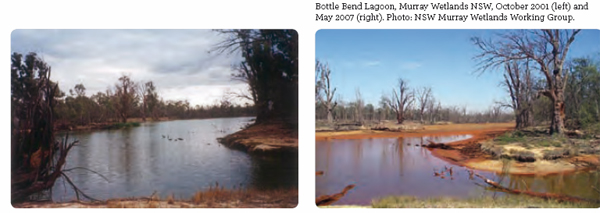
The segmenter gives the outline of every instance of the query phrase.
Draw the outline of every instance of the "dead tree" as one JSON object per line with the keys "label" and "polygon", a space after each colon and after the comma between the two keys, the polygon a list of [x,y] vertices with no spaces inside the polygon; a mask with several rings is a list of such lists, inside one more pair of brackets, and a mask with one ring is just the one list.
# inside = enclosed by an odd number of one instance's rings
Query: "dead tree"
{"label": "dead tree", "polygon": [[424,121],[425,110],[426,110],[433,98],[431,92],[431,87],[423,87],[419,89],[418,89],[416,93],[417,93],[418,108],[420,117],[420,122],[423,123]]}
{"label": "dead tree", "polygon": [[546,82],[546,86],[544,90],[539,91],[538,96],[543,95],[549,98],[552,103],[552,113],[551,117],[550,134],[564,134],[564,120],[565,116],[564,111],[564,92],[567,80],[567,72],[564,68],[565,62],[569,48],[580,30],[571,30],[545,29],[547,30],[517,31],[512,31],[503,35],[496,41],[484,40],[478,37],[471,38],[473,42],[482,52],[474,57],[480,61],[480,70],[484,71],[492,69],[509,61],[531,60],[538,66],[536,67],[545,78]]}
{"label": "dead tree", "polygon": [[126,123],[128,118],[130,115],[131,110],[135,104],[135,102],[138,97],[136,93],[136,89],[137,87],[135,83],[128,76],[124,75],[119,78],[120,84],[115,84],[115,95],[117,99],[118,99],[116,103],[118,114],[120,118],[122,123]]}
{"label": "dead tree", "polygon": [[[331,89],[330,78],[331,71],[328,64],[323,64],[318,61],[316,63],[316,71],[320,76],[316,86],[316,90],[317,96],[322,104],[326,109],[327,113],[327,117],[328,123],[333,123],[333,109],[337,106],[337,102],[334,102],[333,100],[336,90],[336,88]],[[320,94],[322,91],[325,95],[325,98]]]}
{"label": "dead tree", "polygon": [[393,89],[391,98],[385,98],[384,100],[386,103],[396,114],[397,123],[402,124],[405,119],[405,114],[408,108],[413,104],[414,100],[414,93],[409,89],[407,81],[399,77],[397,87]]}
{"label": "dead tree", "polygon": [[533,81],[529,67],[528,61],[521,65],[518,61],[505,62],[505,70],[504,77],[505,81],[501,85],[506,87],[509,93],[511,100],[509,104],[505,103],[501,103],[501,106],[510,108],[515,112],[516,128],[520,129],[531,126],[533,123]]}
{"label": "dead tree", "polygon": [[355,118],[358,123],[362,125],[363,123],[364,118],[363,117],[364,101],[362,98],[362,96],[359,88],[356,88],[355,91],[356,99]]}

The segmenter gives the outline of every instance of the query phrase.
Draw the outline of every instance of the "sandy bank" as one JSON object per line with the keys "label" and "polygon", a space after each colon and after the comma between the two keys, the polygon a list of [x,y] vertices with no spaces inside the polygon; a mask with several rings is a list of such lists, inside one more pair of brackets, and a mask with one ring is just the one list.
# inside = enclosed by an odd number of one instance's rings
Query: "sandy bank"
{"label": "sandy bank", "polygon": [[284,123],[270,122],[266,123],[254,124],[242,130],[218,139],[219,143],[231,148],[238,149],[249,153],[276,154],[297,154],[298,150],[298,133],[297,128],[291,127]]}

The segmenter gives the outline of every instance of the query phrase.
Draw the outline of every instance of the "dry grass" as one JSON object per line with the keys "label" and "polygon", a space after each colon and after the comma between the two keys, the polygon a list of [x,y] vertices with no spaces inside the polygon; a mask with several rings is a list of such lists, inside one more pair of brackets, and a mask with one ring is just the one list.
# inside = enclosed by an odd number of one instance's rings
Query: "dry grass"
{"label": "dry grass", "polygon": [[462,199],[445,197],[420,199],[415,197],[407,196],[391,196],[376,200],[372,202],[372,207],[377,208],[598,208],[599,204],[587,203],[582,203],[560,202],[553,200],[548,200],[521,195],[508,195],[495,198],[488,196],[484,196],[476,198]]}
{"label": "dry grass", "polygon": [[[208,207],[215,207],[220,208],[232,206],[254,206],[252,205],[266,206],[273,205],[272,207],[294,208],[297,204],[297,198],[298,194],[297,189],[291,190],[276,189],[270,190],[243,189],[235,190],[230,190],[216,187],[212,187],[205,191],[200,191],[195,194],[192,199],[192,203],[197,204],[204,204]],[[280,204],[283,206],[276,206]]]}
{"label": "dry grass", "polygon": [[145,198],[113,199],[101,202],[68,202],[60,203],[46,202],[42,203],[38,202],[27,202],[14,205],[15,208],[294,208],[298,202],[298,189],[278,189],[262,190],[252,189],[232,190],[216,187],[211,187],[210,189],[198,192],[190,199],[175,199],[173,195],[168,195],[165,200],[156,195]]}

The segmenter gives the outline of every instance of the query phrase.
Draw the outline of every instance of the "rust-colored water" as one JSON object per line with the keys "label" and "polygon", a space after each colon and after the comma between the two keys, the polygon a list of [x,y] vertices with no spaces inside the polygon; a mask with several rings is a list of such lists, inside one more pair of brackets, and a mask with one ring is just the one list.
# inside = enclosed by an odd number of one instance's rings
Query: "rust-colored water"
{"label": "rust-colored water", "polygon": [[[374,198],[395,195],[407,195],[425,198],[443,196],[464,198],[495,194],[501,196],[503,193],[487,191],[474,183],[483,183],[478,179],[471,180],[468,173],[464,167],[460,167],[433,156],[429,150],[421,147],[421,142],[426,144],[428,140],[440,143],[445,143],[467,139],[472,135],[410,137],[392,138],[358,139],[335,139],[316,143],[316,171],[324,171],[324,174],[316,177],[316,196],[338,193],[349,183],[357,186],[333,205],[369,205]],[[502,180],[504,186],[519,189],[529,189],[533,191],[558,193],[588,198],[596,198],[600,195],[589,187],[595,184],[598,189],[599,171],[589,171],[560,175],[536,176],[522,176],[510,175],[503,178],[499,175],[489,172],[478,171],[479,174],[498,181]],[[446,171],[443,178],[434,175],[434,170],[439,173],[446,167],[452,167],[453,173],[451,177]]]}

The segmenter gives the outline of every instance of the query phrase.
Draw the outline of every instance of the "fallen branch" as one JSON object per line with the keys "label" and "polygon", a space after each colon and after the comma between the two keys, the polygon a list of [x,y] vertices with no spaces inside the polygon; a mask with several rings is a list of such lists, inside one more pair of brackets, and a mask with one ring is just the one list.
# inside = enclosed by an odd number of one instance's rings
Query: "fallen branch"
{"label": "fallen branch", "polygon": [[330,205],[335,202],[342,198],[342,197],[346,195],[346,194],[349,190],[354,188],[355,186],[356,185],[352,184],[345,187],[342,192],[331,195],[324,195],[317,198],[316,199],[316,205],[319,206],[326,206]]}
{"label": "fallen branch", "polygon": [[498,183],[487,178],[479,174],[474,175],[480,178],[486,183],[494,188],[499,190],[505,192],[513,194],[522,194],[540,198],[547,199],[552,199],[557,200],[562,202],[566,201],[571,202],[583,202],[600,203],[600,200],[595,200],[576,197],[565,195],[549,193],[542,193],[512,189],[502,186]]}

